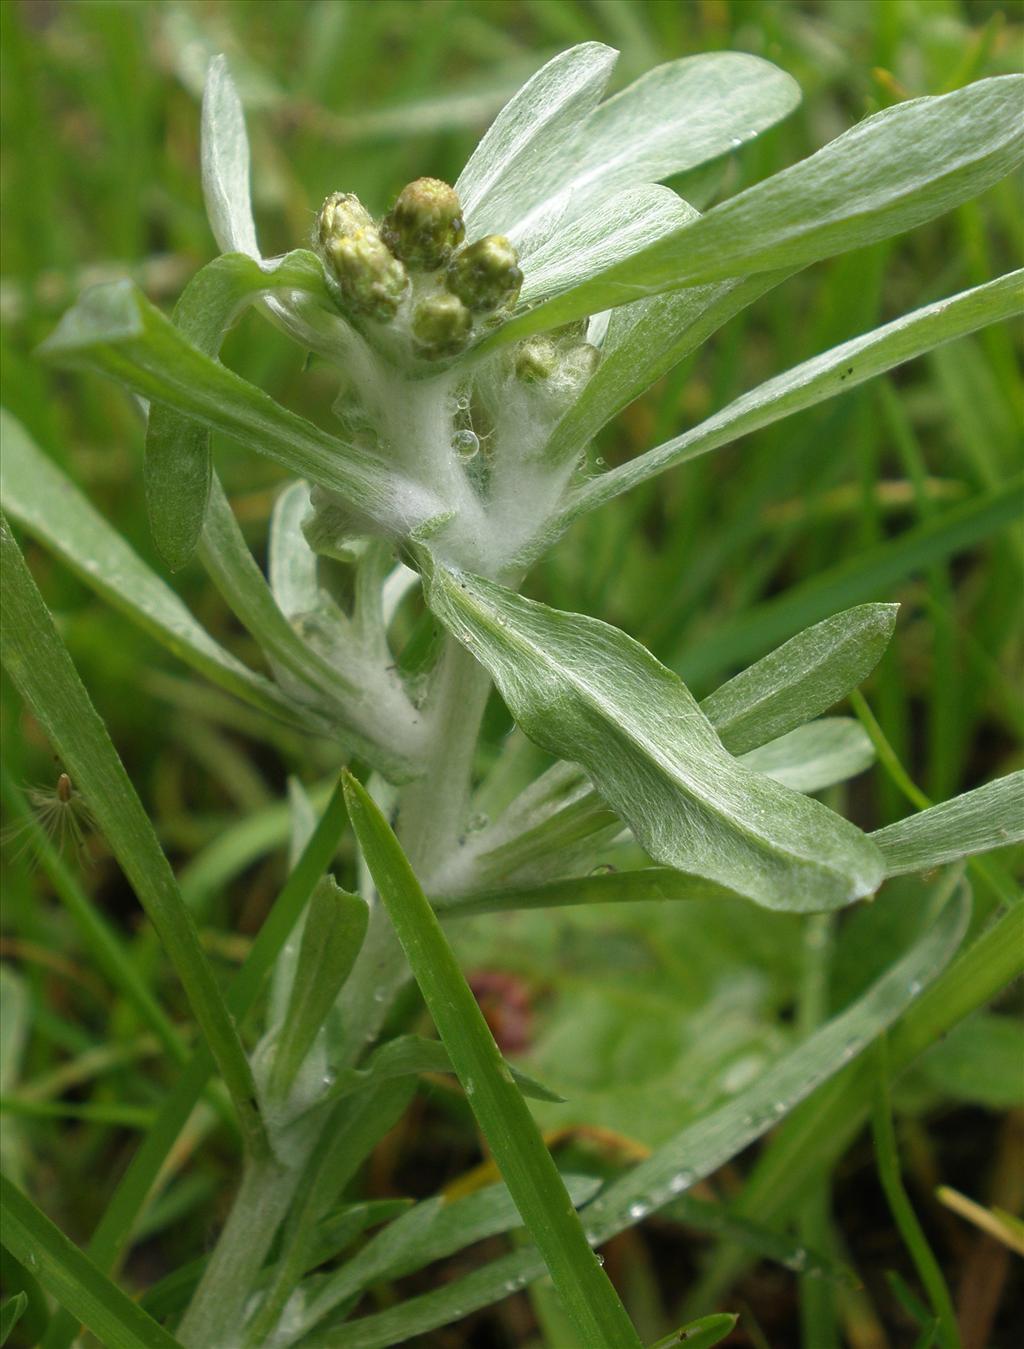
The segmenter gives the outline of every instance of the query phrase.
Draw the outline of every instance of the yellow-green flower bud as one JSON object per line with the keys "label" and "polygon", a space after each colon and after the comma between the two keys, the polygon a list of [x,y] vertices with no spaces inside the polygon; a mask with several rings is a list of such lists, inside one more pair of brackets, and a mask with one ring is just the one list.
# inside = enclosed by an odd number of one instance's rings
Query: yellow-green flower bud
{"label": "yellow-green flower bud", "polygon": [[464,225],[461,205],[457,194],[451,186],[439,180],[425,177],[414,181],[405,187],[381,225],[382,238],[393,253],[411,268],[418,270],[433,271],[443,266],[464,237]]}
{"label": "yellow-green flower bud", "polygon": [[393,256],[371,224],[350,235],[332,236],[322,249],[326,260],[342,291],[346,304],[357,314],[384,322],[393,318],[408,284],[408,277],[402,263]]}
{"label": "yellow-green flower bud", "polygon": [[508,239],[501,235],[486,235],[458,253],[449,264],[446,279],[448,287],[472,312],[491,312],[513,303],[518,296],[524,276],[518,265],[518,254]]}
{"label": "yellow-green flower bud", "polygon": [[468,310],[456,296],[446,292],[440,292],[421,301],[414,309],[411,326],[413,338],[420,355],[433,359],[456,354],[466,346],[472,329],[472,319]]}
{"label": "yellow-green flower bud", "polygon": [[535,337],[523,341],[515,351],[515,373],[517,378],[525,383],[539,383],[549,378],[555,371],[558,361],[558,354],[553,343],[545,337]]}
{"label": "yellow-green flower bud", "polygon": [[325,248],[334,240],[344,237],[352,237],[361,230],[373,225],[373,219],[356,195],[350,193],[334,192],[326,198],[317,216],[316,237],[321,248]]}

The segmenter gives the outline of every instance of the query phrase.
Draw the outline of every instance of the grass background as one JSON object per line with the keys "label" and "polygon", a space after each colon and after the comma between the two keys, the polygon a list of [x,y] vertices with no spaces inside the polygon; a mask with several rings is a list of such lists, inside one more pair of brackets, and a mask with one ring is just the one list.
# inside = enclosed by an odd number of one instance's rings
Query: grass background
{"label": "grass background", "polygon": [[[4,0],[2,21],[3,223],[0,280],[4,402],[154,567],[141,490],[142,425],[129,398],[97,377],[54,373],[31,354],[84,284],[129,272],[167,309],[191,274],[214,254],[198,182],[198,98],[208,55],[227,51],[250,116],[256,218],[265,254],[304,244],[324,194],[352,189],[377,211],[413,176],[453,177],[503,99],[551,53],[590,38],[621,48],[615,88],[662,60],[721,47],[757,52],[786,68],[805,90],[798,113],[739,155],[676,186],[702,207],[797,160],[876,108],[1020,67],[1024,7],[975,0],[399,0],[128,3]],[[698,696],[799,628],[859,599],[900,599],[898,638],[865,691],[888,737],[918,785],[939,800],[1019,765],[1022,535],[1008,532],[921,568],[871,569],[895,541],[1005,481],[1019,460],[1020,393],[1013,333],[994,328],[674,473],[581,523],[530,579],[532,594],[619,624],[689,678]],[[641,1148],[718,1098],[788,1039],[798,970],[795,923],[745,909],[712,913],[539,915],[477,925],[463,939],[464,960],[491,984],[496,1019],[530,1004],[527,1060],[573,1096],[572,1123],[613,1130],[611,1149]],[[305,745],[196,683],[36,547],[27,554],[69,647],[201,916],[205,938],[226,971],[238,960],[281,880],[281,799],[288,772],[314,783],[337,764],[333,747]],[[6,1119],[4,1161],[75,1238],[85,1237],[171,1071],[94,970],[44,878],[11,848],[4,851],[5,1089],[54,1112]],[[1020,184],[1012,180],[913,235],[812,268],[726,327],[699,356],[668,376],[604,433],[595,451],[611,463],[657,443],[773,373],[918,305],[1018,265]],[[198,1252],[219,1220],[235,1163],[231,1137],[213,1132],[180,1169],[127,1268],[128,1285],[141,1286]],[[916,1176],[1005,1157],[1014,1117],[999,1118],[996,1099],[957,1106],[956,1074],[946,1064],[903,1103]],[[459,1102],[442,1094],[421,1100],[408,1125],[378,1152],[366,1184],[372,1193],[428,1193],[473,1162],[476,1147]],[[252,315],[228,339],[224,359],[289,405],[328,426],[334,379]],[[621,1238],[611,1262],[636,1318],[662,1328],[701,1255],[676,1232]],[[91,897],[131,938],[139,967],[172,1013],[179,995],[131,894],[99,845],[79,876]],[[280,476],[269,462],[222,444],[217,462],[258,555]],[[901,1310],[881,1278],[893,1250],[871,1251],[874,1209],[854,1196],[839,1217],[862,1265],[879,1267],[859,1314],[900,1345]],[[51,784],[59,771],[39,730],[10,695],[3,703],[4,764],[13,781]],[[772,1343],[791,1343],[795,1280],[766,1265],[743,1292]],[[433,1344],[528,1344],[532,1313],[514,1298],[503,1312],[428,1341]],[[196,565],[173,584],[219,639],[259,663]],[[865,828],[897,819],[908,807],[891,780],[878,771],[852,784],[846,807]],[[836,1006],[862,981],[869,941],[837,971]],[[939,1223],[950,1270],[969,1258],[965,1235]],[[991,1344],[1012,1343],[1012,1307],[993,1328]],[[505,727],[496,706],[489,724],[495,744]],[[83,1106],[107,1111],[99,1121],[75,1118]]]}

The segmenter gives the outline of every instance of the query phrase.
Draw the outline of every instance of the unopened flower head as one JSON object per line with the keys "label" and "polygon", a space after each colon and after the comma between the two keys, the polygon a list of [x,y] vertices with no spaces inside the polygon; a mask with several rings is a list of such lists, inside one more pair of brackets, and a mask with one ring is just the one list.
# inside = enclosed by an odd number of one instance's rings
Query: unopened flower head
{"label": "unopened flower head", "polygon": [[455,190],[441,180],[425,177],[413,181],[405,187],[381,225],[382,237],[393,253],[413,270],[434,271],[443,266],[464,238],[465,229],[461,204]]}
{"label": "unopened flower head", "polygon": [[408,276],[401,262],[389,251],[372,225],[367,225],[350,234],[332,234],[322,248],[324,258],[340,287],[346,304],[355,314],[385,322],[393,318],[408,284]]}
{"label": "unopened flower head", "polygon": [[373,226],[373,218],[354,193],[333,192],[326,198],[317,216],[316,237],[321,248],[325,248],[338,239],[353,236],[361,230]]}
{"label": "unopened flower head", "polygon": [[491,312],[514,303],[522,285],[523,278],[516,249],[504,235],[492,234],[484,237],[457,253],[449,265],[446,277],[448,287],[473,312]]}
{"label": "unopened flower head", "polygon": [[412,335],[420,355],[430,358],[437,358],[458,354],[466,345],[472,332],[472,318],[470,312],[458,297],[448,292],[440,292],[426,298],[417,305],[412,318]]}

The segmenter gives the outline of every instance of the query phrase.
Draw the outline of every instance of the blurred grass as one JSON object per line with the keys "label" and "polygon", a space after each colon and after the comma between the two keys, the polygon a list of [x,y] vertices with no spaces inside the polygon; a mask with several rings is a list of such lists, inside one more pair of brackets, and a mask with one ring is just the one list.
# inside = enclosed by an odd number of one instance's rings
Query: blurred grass
{"label": "blurred grass", "polygon": [[[784,66],[805,90],[799,112],[720,169],[678,186],[701,207],[806,155],[868,112],[904,97],[936,93],[1019,66],[1024,29],[1022,0],[350,0],[205,0],[201,3],[5,0],[2,9],[0,306],[4,402],[154,567],[140,480],[142,425],[129,398],[95,377],[59,375],[31,354],[83,284],[129,271],[164,308],[215,250],[203,213],[198,172],[198,96],[207,55],[226,50],[246,101],[253,144],[256,216],[265,253],[304,243],[320,199],[331,189],[353,190],[379,210],[407,179],[426,173],[452,179],[502,100],[556,49],[593,38],[622,48],[617,87],[657,62],[718,47],[753,51]],[[698,696],[736,665],[715,634],[758,656],[758,626],[773,598],[869,556],[887,540],[929,523],[1005,483],[1018,461],[1022,406],[1013,333],[999,327],[691,465],[584,521],[530,579],[532,594],[618,623],[678,669],[699,668]],[[269,743],[250,715],[196,684],[43,553],[31,547],[28,559],[128,769],[177,864],[191,863],[256,807],[281,797],[286,773],[300,767],[308,782],[335,765],[331,746],[305,753],[282,731]],[[1023,652],[1021,534],[1005,531],[892,581],[873,597],[903,602],[897,640],[865,691],[889,741],[927,795],[939,800],[1015,766],[1023,713],[1015,679]],[[792,281],[731,324],[696,358],[668,376],[603,435],[597,452],[614,463],[684,428],[767,376],[910,308],[1019,265],[1019,182],[1008,182],[911,237],[835,260]],[[112,1042],[137,1041],[144,1027],[129,1004],[96,977],[87,952],[41,876],[7,851],[3,948],[32,1010],[32,1032],[18,1044],[17,1079],[23,1086]],[[21,1118],[5,1127],[5,1143],[39,1199],[79,1238],[93,1226],[131,1136],[111,1122]],[[252,315],[229,337],[224,358],[287,404],[327,424],[334,380]],[[154,1236],[160,1240],[156,1274],[196,1253],[194,1228],[217,1221],[227,1151],[218,1140],[191,1175],[193,1187],[137,1256],[134,1276],[143,1282]],[[83,884],[132,943],[140,974],[177,1016],[185,1011],[125,886],[101,854],[83,872]],[[241,871],[208,910],[217,961],[232,959],[222,931],[252,933],[278,883],[281,862],[238,849]],[[221,444],[217,458],[250,540],[259,552],[278,476],[270,463]],[[140,1057],[100,1058],[83,1099],[94,1105],[153,1107],[171,1071]],[[8,696],[2,722],[6,768],[13,780],[50,783],[57,772],[41,732]],[[256,659],[195,565],[173,583],[218,638]],[[852,812],[864,826],[884,824],[906,809],[886,776],[876,772],[852,788]]]}

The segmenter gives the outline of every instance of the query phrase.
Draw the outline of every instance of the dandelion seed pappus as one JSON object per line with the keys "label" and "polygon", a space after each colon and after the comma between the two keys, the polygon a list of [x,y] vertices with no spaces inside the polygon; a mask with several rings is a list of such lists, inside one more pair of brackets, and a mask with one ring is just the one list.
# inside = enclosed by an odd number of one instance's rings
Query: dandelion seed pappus
{"label": "dandelion seed pappus", "polygon": [[61,770],[53,787],[27,786],[25,792],[31,811],[5,829],[0,838],[5,845],[17,844],[15,856],[39,849],[39,836],[37,830],[41,830],[47,841],[61,853],[72,850],[80,860],[85,860],[86,834],[91,825],[91,816],[84,801],[67,772]]}

